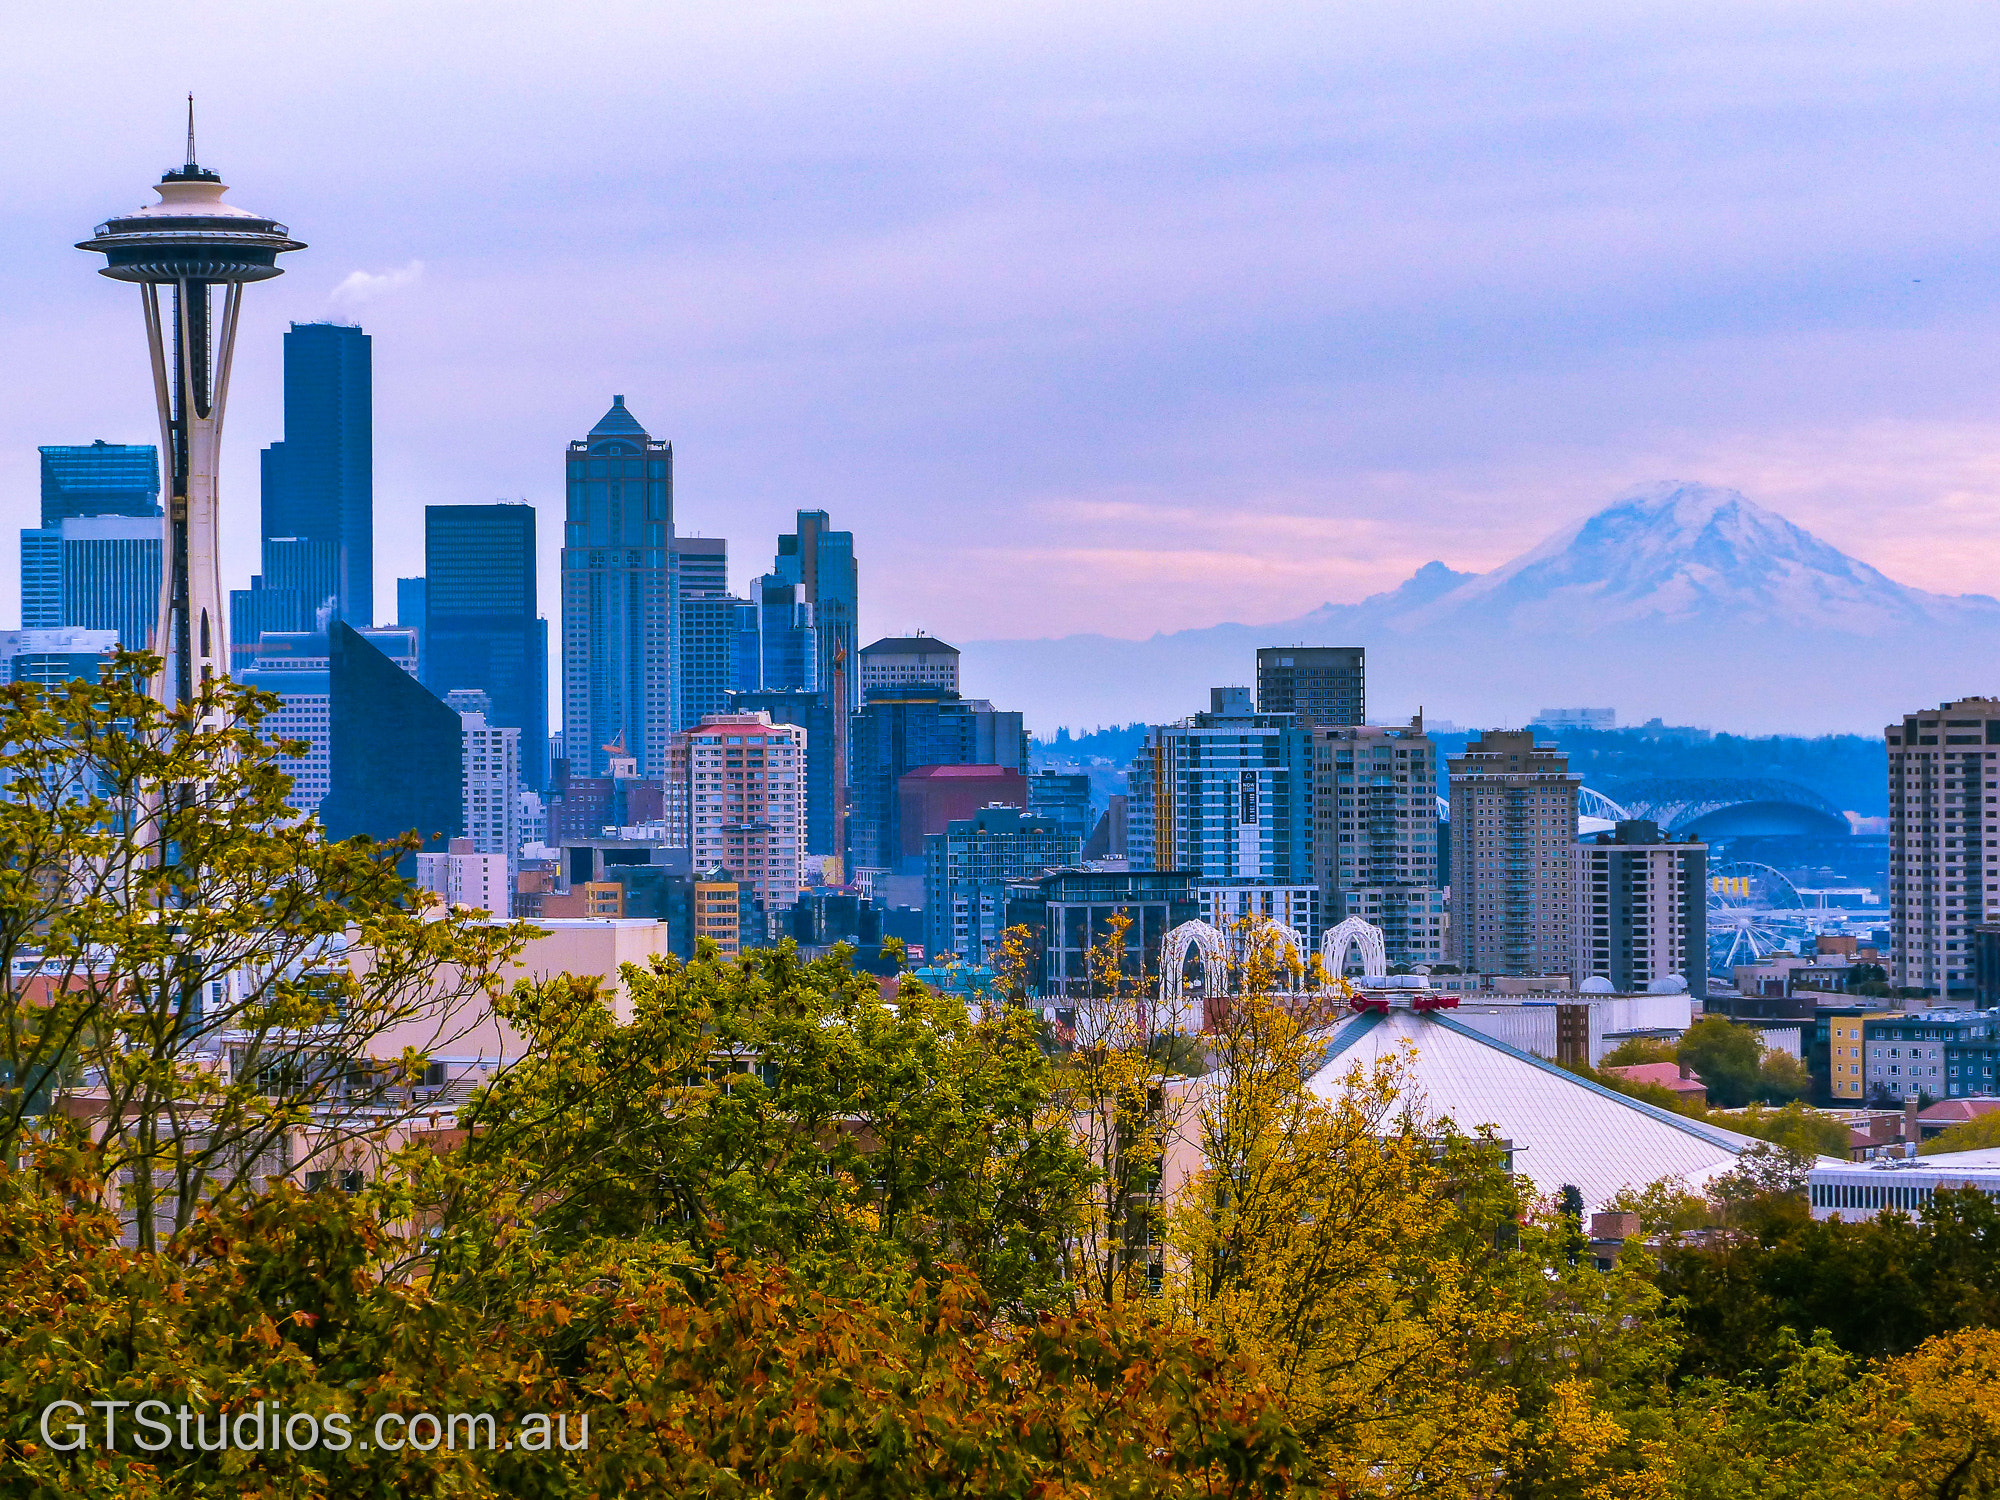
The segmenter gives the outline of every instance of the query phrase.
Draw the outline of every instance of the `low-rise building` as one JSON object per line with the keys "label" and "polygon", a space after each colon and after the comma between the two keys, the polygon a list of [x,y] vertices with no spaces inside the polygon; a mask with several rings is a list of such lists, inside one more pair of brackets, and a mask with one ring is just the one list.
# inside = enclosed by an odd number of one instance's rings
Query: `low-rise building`
{"label": "low-rise building", "polygon": [[1887,1015],[1863,1022],[1866,1097],[1885,1096],[1899,1101],[1923,1098],[1940,1099],[1990,1094],[1996,1091],[1996,1058],[2000,1058],[2000,1041],[1995,1038],[1996,1019],[1990,1011],[1929,1011]]}

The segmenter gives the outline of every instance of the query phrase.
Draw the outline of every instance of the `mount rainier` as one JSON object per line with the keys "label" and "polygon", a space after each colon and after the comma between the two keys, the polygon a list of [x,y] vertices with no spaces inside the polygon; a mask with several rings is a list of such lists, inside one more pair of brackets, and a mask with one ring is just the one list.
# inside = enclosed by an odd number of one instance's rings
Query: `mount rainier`
{"label": "mount rainier", "polygon": [[1490,573],[1470,575],[1432,561],[1393,591],[1266,625],[1223,624],[1132,641],[1097,635],[975,642],[964,647],[967,690],[1025,711],[1034,732],[1139,719],[1161,722],[1206,706],[1209,686],[1251,682],[1258,646],[1361,645],[1368,651],[1368,717],[1379,722],[1416,711],[1465,725],[1519,724],[1543,706],[1612,705],[1625,723],[1651,717],[1745,732],[1876,732],[1889,718],[1944,698],[2000,693],[2000,601],[1983,595],[1945,596],[1901,585],[1735,491],[1691,483],[1663,483],[1637,489]]}

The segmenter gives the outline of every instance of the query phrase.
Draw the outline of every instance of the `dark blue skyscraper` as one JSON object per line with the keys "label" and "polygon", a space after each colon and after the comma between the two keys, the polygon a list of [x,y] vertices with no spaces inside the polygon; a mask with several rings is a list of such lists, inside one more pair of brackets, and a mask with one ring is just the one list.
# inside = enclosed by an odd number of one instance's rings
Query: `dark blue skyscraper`
{"label": "dark blue skyscraper", "polygon": [[328,793],[320,805],[320,819],[330,840],[361,836],[384,841],[415,829],[423,837],[425,849],[440,850],[464,831],[464,725],[459,715],[358,632],[335,620],[328,630]]}
{"label": "dark blue skyscraper", "polygon": [[832,712],[833,774],[836,790],[834,844],[836,851],[847,842],[845,825],[851,742],[850,719],[860,706],[858,666],[858,579],[852,532],[832,531],[827,511],[798,511],[796,532],[780,536],[773,572],[780,580],[802,586],[804,603],[810,606],[818,666],[813,688],[824,693]]}
{"label": "dark blue skyscraper", "polygon": [[537,612],[535,509],[526,503],[426,506],[424,599],[420,643],[423,681],[440,697],[460,688],[484,690],[490,702],[489,724],[520,729],[523,784],[540,791],[547,783],[547,631]]}
{"label": "dark blue skyscraper", "polygon": [[[330,586],[339,618],[363,627],[374,624],[372,588],[372,363],[370,338],[359,327],[326,323],[292,324],[284,339],[284,439],[264,450],[262,457],[262,526],[266,586],[287,588],[274,577],[273,543],[283,540],[322,545],[300,550],[290,570],[300,572],[307,592]],[[321,601],[306,599],[308,612]]]}
{"label": "dark blue skyscraper", "polygon": [[160,470],[157,448],[149,444],[110,444],[100,439],[90,444],[40,447],[41,527],[54,529],[65,518],[109,515],[158,517],[162,514],[158,501]]}

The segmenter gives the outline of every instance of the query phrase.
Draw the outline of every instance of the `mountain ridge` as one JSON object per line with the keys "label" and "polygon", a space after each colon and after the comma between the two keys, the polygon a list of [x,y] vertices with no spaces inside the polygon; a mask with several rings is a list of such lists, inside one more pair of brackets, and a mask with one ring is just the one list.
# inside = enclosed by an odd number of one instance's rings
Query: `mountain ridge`
{"label": "mountain ridge", "polygon": [[1873,729],[1919,703],[2000,689],[2000,600],[1984,594],[1941,595],[1904,585],[1731,489],[1682,480],[1636,487],[1488,573],[1467,573],[1430,561],[1393,589],[1267,624],[1229,622],[1128,640],[1096,634],[967,644],[965,679],[983,696],[1023,709],[1036,728],[1178,717],[1205,704],[1207,686],[1249,681],[1259,644],[1361,645],[1369,649],[1369,717],[1402,716],[1420,707],[1462,723],[1521,723],[1542,706],[1613,703],[1628,718],[1662,717],[1761,732]]}

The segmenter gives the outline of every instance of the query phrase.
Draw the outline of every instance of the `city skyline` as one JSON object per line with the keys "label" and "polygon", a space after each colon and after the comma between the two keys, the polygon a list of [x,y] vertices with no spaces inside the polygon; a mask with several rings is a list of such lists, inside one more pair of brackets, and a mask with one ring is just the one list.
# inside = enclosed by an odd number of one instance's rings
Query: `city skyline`
{"label": "city skyline", "polygon": [[[891,48],[878,20],[797,48],[744,23],[630,15],[633,36],[676,25],[708,68],[702,87],[672,101],[620,87],[578,109],[583,79],[525,24],[480,36],[415,129],[381,61],[353,54],[337,10],[312,48],[283,47],[262,20],[234,39],[199,23],[164,55],[204,99],[204,134],[247,196],[284,205],[317,252],[247,310],[224,487],[247,498],[256,450],[278,438],[277,332],[289,321],[356,320],[380,339],[377,590],[415,569],[423,504],[530,499],[551,539],[559,480],[544,456],[621,389],[678,448],[688,533],[769,536],[801,505],[823,505],[874,546],[870,634],[924,628],[957,641],[1097,629],[1125,637],[1225,620],[1277,620],[1393,585],[1425,560],[1487,568],[1632,482],[1683,474],[1737,486],[1896,577],[1955,592],[1991,572],[1994,299],[1980,196],[1964,192],[1993,149],[1981,76],[1992,46],[1963,10],[1908,23],[1845,12],[1816,29],[1697,14],[1681,38],[1543,9],[1509,31],[1474,16],[1422,37],[1393,17],[1266,15],[1209,39],[1203,14],[1082,20],[1058,57],[1025,19],[927,20]],[[64,150],[39,153],[6,234],[11,337],[49,370],[0,417],[0,504],[23,526],[37,444],[148,438],[143,359],[54,232],[123,202],[170,157],[180,93],[123,87],[135,107],[111,127],[42,87],[9,100]],[[91,53],[109,79],[162,61],[141,25]],[[404,68],[428,68],[448,37],[433,19],[413,22]],[[447,127],[465,76],[509,110]],[[36,18],[19,55],[63,53],[66,21]],[[224,545],[230,585],[255,571],[254,537]],[[536,303],[559,280],[579,315],[552,321]],[[911,505],[940,524],[897,527]]]}

